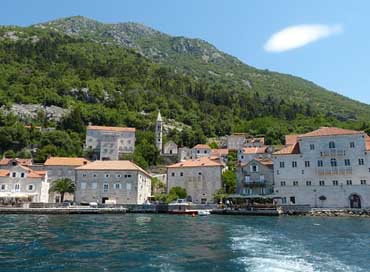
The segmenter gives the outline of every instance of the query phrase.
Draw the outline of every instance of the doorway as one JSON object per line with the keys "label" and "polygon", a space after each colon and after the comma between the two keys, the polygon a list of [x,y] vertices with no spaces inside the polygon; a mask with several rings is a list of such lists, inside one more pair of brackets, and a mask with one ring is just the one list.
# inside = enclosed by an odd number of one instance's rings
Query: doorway
{"label": "doorway", "polygon": [[105,204],[106,201],[110,199],[107,197],[103,197],[102,200],[102,204]]}
{"label": "doorway", "polygon": [[354,194],[349,197],[350,203],[350,208],[361,208],[361,200],[359,195],[355,194]]}

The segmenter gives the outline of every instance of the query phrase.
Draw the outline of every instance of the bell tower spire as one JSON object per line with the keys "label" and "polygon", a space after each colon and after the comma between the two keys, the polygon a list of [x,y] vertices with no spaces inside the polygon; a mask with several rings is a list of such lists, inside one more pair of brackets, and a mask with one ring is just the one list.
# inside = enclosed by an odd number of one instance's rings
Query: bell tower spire
{"label": "bell tower spire", "polygon": [[162,140],[163,134],[163,122],[162,117],[160,111],[158,111],[158,115],[157,117],[155,131],[156,141],[156,145],[161,154],[162,154],[163,144]]}

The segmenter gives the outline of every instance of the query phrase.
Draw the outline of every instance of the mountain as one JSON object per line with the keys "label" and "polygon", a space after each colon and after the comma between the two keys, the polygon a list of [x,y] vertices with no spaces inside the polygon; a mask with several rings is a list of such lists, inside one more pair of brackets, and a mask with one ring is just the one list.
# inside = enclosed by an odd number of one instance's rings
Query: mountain
{"label": "mountain", "polygon": [[367,120],[370,113],[370,106],[345,97],[334,92],[329,91],[311,82],[298,77],[254,68],[223,52],[205,41],[198,39],[191,39],[183,37],[174,37],[138,23],[128,23],[106,24],[80,16],[75,16],[56,20],[36,25],[34,27],[44,28],[59,31],[71,36],[85,39],[104,44],[112,44],[132,49],[151,60],[168,66],[174,71],[187,74],[196,79],[200,79],[210,83],[216,88],[223,87],[232,91],[236,89],[248,92],[257,92],[261,95],[268,96],[292,102],[307,104],[314,110],[337,117],[341,120],[351,120],[356,119]]}

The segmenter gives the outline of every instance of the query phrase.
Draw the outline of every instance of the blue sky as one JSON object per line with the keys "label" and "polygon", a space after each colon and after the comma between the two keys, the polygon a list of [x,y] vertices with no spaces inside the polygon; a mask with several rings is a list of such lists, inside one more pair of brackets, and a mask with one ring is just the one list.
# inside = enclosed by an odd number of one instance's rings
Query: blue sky
{"label": "blue sky", "polygon": [[[296,75],[312,81],[328,89],[360,101],[370,104],[370,78],[368,70],[370,62],[370,38],[368,34],[370,23],[370,1],[362,0],[353,1],[335,0],[312,0],[308,1],[282,0],[148,0],[65,0],[61,1],[39,0],[1,0],[0,25],[19,25],[23,26],[69,16],[82,15],[104,22],[125,22],[129,21],[140,22],[164,32],[173,35],[204,39],[227,53],[237,57],[247,64],[260,68]],[[284,31],[274,36],[274,39],[267,43],[278,31]]]}

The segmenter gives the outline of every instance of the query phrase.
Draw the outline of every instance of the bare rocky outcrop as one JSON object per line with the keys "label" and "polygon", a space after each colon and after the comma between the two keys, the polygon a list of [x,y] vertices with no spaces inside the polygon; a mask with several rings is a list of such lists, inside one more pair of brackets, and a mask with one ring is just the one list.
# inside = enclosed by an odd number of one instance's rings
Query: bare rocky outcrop
{"label": "bare rocky outcrop", "polygon": [[60,107],[56,106],[45,106],[38,104],[14,104],[9,108],[2,106],[0,110],[6,114],[13,114],[18,116],[22,120],[32,120],[36,119],[42,115],[49,120],[56,121],[56,122],[60,121],[62,117],[70,112],[68,109],[64,109]]}

